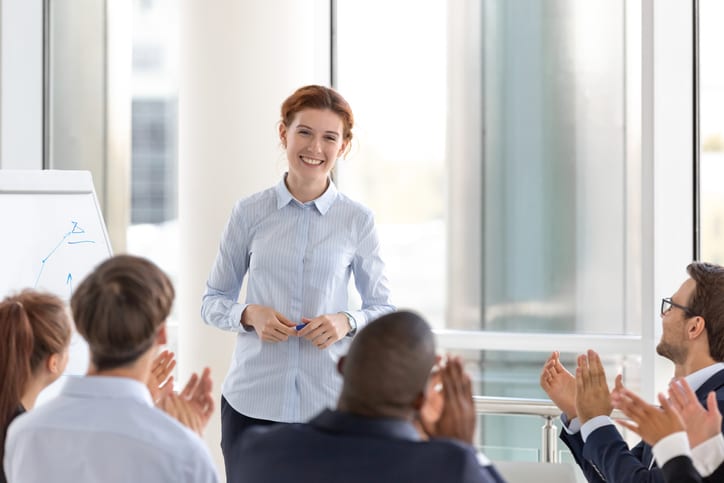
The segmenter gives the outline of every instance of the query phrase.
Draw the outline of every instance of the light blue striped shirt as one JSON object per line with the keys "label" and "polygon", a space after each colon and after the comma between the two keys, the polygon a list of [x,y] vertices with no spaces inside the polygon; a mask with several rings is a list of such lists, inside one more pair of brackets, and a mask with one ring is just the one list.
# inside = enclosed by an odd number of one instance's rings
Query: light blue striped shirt
{"label": "light blue striped shirt", "polygon": [[8,481],[16,483],[44,483],[48,482],[71,483],[171,482],[176,483],[215,483],[219,481],[214,464],[204,443],[198,436],[153,405],[147,387],[136,380],[122,377],[87,376],[83,377],[69,377],[57,397],[33,410],[18,416],[9,427],[4,465]]}
{"label": "light blue striped shirt", "polygon": [[[236,349],[221,392],[236,411],[250,417],[283,422],[307,421],[326,407],[334,407],[343,382],[336,369],[338,359],[347,352],[352,338],[346,337],[321,351],[304,338],[290,337],[286,342],[272,343],[261,341],[253,329],[245,330],[240,324],[242,312],[248,304],[257,304],[273,308],[294,322],[301,323],[302,317],[314,317],[348,310],[348,285],[351,274],[362,300],[361,310],[351,311],[359,330],[367,323],[395,309],[390,302],[388,282],[384,274],[384,265],[379,254],[379,243],[371,210],[339,193],[331,180],[325,193],[314,201],[302,203],[293,198],[283,179],[275,186],[237,202],[221,239],[219,251],[207,283],[200,311],[205,322],[222,329],[238,332]],[[246,303],[237,303],[243,279],[248,274]]]}

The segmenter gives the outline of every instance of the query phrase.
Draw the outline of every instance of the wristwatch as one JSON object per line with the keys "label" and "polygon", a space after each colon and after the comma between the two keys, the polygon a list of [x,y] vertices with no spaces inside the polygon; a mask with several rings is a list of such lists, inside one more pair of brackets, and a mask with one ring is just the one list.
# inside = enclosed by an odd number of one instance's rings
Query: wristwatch
{"label": "wristwatch", "polygon": [[349,312],[345,311],[339,312],[343,314],[347,317],[347,319],[350,329],[346,335],[346,336],[350,337],[354,335],[355,334],[357,329],[357,325],[356,321],[352,315]]}

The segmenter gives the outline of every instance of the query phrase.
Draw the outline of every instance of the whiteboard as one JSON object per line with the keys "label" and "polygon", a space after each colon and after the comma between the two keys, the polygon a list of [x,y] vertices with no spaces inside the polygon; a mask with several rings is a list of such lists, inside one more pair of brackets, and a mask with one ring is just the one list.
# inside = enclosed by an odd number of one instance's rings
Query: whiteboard
{"label": "whiteboard", "polygon": [[[0,221],[3,227],[0,245],[0,299],[28,287],[52,292],[68,303],[75,287],[102,261],[110,257],[112,252],[90,173],[85,171],[35,170],[0,170]],[[71,340],[70,355],[66,375],[84,374],[87,370],[89,358],[87,344],[75,331]],[[44,392],[43,399],[60,388],[57,382]]]}

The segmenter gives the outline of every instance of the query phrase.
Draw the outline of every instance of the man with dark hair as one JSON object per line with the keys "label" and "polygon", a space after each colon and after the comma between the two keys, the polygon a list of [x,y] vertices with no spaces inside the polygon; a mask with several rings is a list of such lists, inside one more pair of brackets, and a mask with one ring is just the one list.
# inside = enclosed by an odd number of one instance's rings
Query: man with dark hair
{"label": "man with dark hair", "polygon": [[[69,378],[56,399],[16,419],[8,433],[5,464],[10,481],[25,483],[58,482],[124,482],[133,481],[215,483],[219,480],[214,465],[204,444],[197,434],[154,406],[146,384],[151,376],[152,365],[160,346],[166,343],[166,322],[174,297],[173,287],[167,276],[149,260],[131,256],[116,256],[100,264],[80,285],[72,297],[71,306],[78,332],[87,340],[91,354],[90,366],[86,377]],[[201,406],[208,403],[211,382],[207,371],[204,375],[206,390],[197,393],[200,399],[183,405],[183,409],[196,411],[188,417],[209,417]],[[173,402],[176,395],[170,394],[171,406],[182,407]]]}
{"label": "man with dark hair", "polygon": [[429,326],[422,318],[411,312],[402,311],[385,315],[365,327],[355,338],[346,357],[340,360],[338,366],[343,378],[343,386],[336,410],[326,410],[305,424],[293,424],[250,428],[237,442],[236,457],[244,482],[290,482],[301,483],[343,481],[347,483],[366,482],[439,482],[443,481],[492,483],[504,481],[497,472],[472,446],[476,418],[473,404],[470,379],[464,372],[459,358],[449,358],[442,372],[444,406],[440,418],[430,431],[432,438],[423,442],[413,425],[413,420],[423,404],[431,371],[436,362],[434,338]]}
{"label": "man with dark hair", "polygon": [[[664,482],[664,476],[656,464],[650,446],[643,441],[630,450],[610,419],[612,403],[603,366],[597,354],[589,349],[587,354],[578,357],[578,366],[575,377],[563,367],[556,352],[549,358],[541,373],[541,385],[551,399],[563,412],[564,430],[561,437],[590,482]],[[661,305],[662,333],[656,352],[675,363],[675,377],[683,377],[694,391],[700,403],[704,405],[708,394],[714,390],[720,411],[724,409],[724,267],[695,261],[686,268],[690,276],[670,298],[664,298]],[[616,377],[614,392],[623,392],[622,375]]]}

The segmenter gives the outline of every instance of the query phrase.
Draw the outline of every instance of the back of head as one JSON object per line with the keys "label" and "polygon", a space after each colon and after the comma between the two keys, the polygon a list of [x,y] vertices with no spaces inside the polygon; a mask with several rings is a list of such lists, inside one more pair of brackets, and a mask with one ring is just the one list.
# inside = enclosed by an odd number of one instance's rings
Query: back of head
{"label": "back of head", "polygon": [[344,383],[339,402],[339,410],[372,417],[407,417],[413,412],[415,403],[424,392],[435,358],[435,345],[433,335],[427,322],[414,312],[400,311],[385,315],[369,324],[357,334],[344,361],[343,372]]}
{"label": "back of head", "polygon": [[687,266],[687,272],[696,283],[695,289],[688,306],[692,313],[699,315],[704,318],[711,357],[717,361],[724,361],[724,267],[715,264],[703,262],[693,262]]}
{"label": "back of head", "polygon": [[174,290],[168,277],[154,264],[147,259],[128,255],[120,255],[111,258],[102,263],[84,280],[72,296],[71,307],[77,330],[86,340],[90,349],[92,362],[97,370],[109,370],[131,364],[153,346],[159,327],[164,323],[170,312],[174,297]]}
{"label": "back of head", "polygon": [[18,408],[30,380],[46,359],[53,354],[59,354],[67,350],[71,336],[71,326],[64,303],[55,295],[28,290],[6,298],[0,304],[0,343],[3,347],[0,351],[0,380],[3,386],[0,392],[0,429],[2,433],[0,440],[0,462],[2,459],[6,431],[9,423]]}

